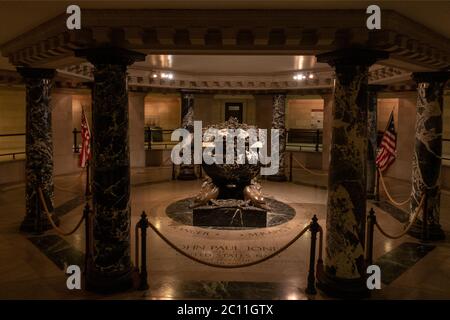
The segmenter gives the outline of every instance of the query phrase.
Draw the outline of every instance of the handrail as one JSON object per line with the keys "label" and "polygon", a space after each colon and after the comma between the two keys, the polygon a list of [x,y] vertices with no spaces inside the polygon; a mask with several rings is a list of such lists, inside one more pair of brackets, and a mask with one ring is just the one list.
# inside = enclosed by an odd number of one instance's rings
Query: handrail
{"label": "handrail", "polygon": [[24,154],[27,152],[23,151],[19,151],[21,152],[6,153],[0,154],[0,156],[7,156],[12,155],[14,158],[14,155],[20,154]]}
{"label": "handrail", "polygon": [[[1,152],[0,157],[5,156],[12,156],[13,161],[14,160],[16,159],[16,155],[23,154],[25,154],[25,151],[20,151],[18,152],[14,152],[2,153]],[[25,136],[27,134],[23,133],[9,133],[7,134],[0,134],[0,138],[7,137]]]}
{"label": "handrail", "polygon": [[11,134],[0,134],[0,137],[4,137],[17,136],[24,136],[27,134],[23,133],[15,133]]}

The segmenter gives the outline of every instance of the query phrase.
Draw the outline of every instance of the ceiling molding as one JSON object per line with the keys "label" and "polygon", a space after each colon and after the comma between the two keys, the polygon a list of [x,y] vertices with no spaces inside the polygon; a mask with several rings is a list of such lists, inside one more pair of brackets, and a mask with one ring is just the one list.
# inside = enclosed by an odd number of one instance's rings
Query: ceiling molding
{"label": "ceiling molding", "polygon": [[[292,74],[283,74],[276,76],[221,76],[186,74],[171,80],[158,78],[153,78],[151,72],[147,72],[143,73],[136,69],[133,69],[128,72],[128,84],[130,88],[144,88],[141,90],[152,90],[149,88],[162,89],[169,89],[180,90],[184,89],[193,90],[208,90],[212,91],[216,90],[241,91],[265,91],[278,90],[295,91],[325,89],[329,89],[333,87],[334,74],[331,70],[314,73],[314,79],[296,80],[292,80]],[[75,64],[62,69],[58,69],[57,75],[55,81],[57,87],[76,88],[84,88],[86,82],[90,82],[94,81],[93,74],[93,66],[89,63]],[[390,67],[375,65],[371,69],[368,75],[369,84],[384,84],[393,86],[408,85],[411,81],[411,73],[401,69]],[[14,71],[0,70],[0,84],[7,85],[21,84],[22,80],[19,74]]]}
{"label": "ceiling molding", "polygon": [[368,31],[365,22],[367,16],[363,10],[100,10],[84,9],[82,17],[82,30],[66,31],[66,15],[58,16],[30,31],[0,46],[1,53],[15,66],[24,65],[44,67],[61,67],[81,60],[73,55],[74,49],[112,45],[119,46],[145,53],[198,54],[279,54],[312,55],[356,44],[388,51],[393,59],[400,61],[412,71],[437,70],[450,67],[450,40],[391,10],[383,10],[383,29],[378,31]]}

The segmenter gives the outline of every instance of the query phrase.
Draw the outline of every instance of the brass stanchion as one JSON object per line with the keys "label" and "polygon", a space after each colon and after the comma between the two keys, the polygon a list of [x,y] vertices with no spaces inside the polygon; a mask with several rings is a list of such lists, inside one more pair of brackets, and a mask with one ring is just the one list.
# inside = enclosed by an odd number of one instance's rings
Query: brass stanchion
{"label": "brass stanchion", "polygon": [[422,209],[422,241],[424,242],[428,240],[428,223],[427,219],[428,215],[428,191],[427,188],[424,192],[424,198],[425,196],[424,203]]}
{"label": "brass stanchion", "polygon": [[35,192],[35,208],[36,206],[35,223],[34,234],[35,234],[39,235],[43,233],[42,220],[42,208],[40,203],[39,194],[39,187],[36,187]]}
{"label": "brass stanchion", "polygon": [[175,165],[176,164],[172,163],[172,180],[175,180],[176,178],[175,169]]}
{"label": "brass stanchion", "polygon": [[91,261],[91,229],[90,216],[91,210],[88,202],[85,206],[83,212],[83,213],[85,224],[85,269],[84,267],[85,279],[88,272]]}
{"label": "brass stanchion", "polygon": [[316,130],[315,143],[315,151],[318,152],[319,150],[319,145],[320,133],[319,129]]}
{"label": "brass stanchion", "polygon": [[317,222],[318,220],[316,216],[317,215],[314,215],[309,229],[311,233],[310,259],[308,277],[308,282],[307,287],[305,291],[308,294],[316,294],[317,292],[315,285],[315,257],[317,232],[319,232],[319,226]]}
{"label": "brass stanchion", "polygon": [[293,154],[291,150],[289,158],[289,182],[292,182],[293,177],[292,168],[293,158]]}
{"label": "brass stanchion", "polygon": [[77,139],[78,130],[75,127],[72,132],[73,134],[73,152],[75,153],[79,153],[79,149]]}
{"label": "brass stanchion", "polygon": [[149,223],[145,211],[143,211],[141,217],[140,221],[138,222],[141,230],[141,260],[140,277],[140,281],[139,285],[138,290],[146,290],[149,288],[148,281],[147,267],[146,250],[146,243],[147,229],[149,225]]}
{"label": "brass stanchion", "polygon": [[371,208],[367,217],[366,228],[365,252],[365,261],[367,266],[372,265],[373,259],[373,243],[374,231],[374,227],[376,223],[376,219],[375,212],[373,208]]}

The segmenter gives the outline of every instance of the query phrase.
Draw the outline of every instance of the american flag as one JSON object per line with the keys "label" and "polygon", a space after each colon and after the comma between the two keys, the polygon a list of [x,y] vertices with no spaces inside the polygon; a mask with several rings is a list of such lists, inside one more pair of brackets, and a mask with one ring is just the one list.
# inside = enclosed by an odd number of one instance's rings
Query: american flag
{"label": "american flag", "polygon": [[80,167],[84,168],[86,165],[87,161],[91,159],[90,141],[91,137],[89,126],[84,110],[84,108],[82,108],[81,125],[81,134],[82,144],[79,162]]}
{"label": "american flag", "polygon": [[380,170],[382,172],[386,170],[395,160],[396,156],[396,139],[397,135],[395,129],[393,111],[392,111],[389,119],[387,127],[383,135],[380,145],[376,160],[376,165]]}

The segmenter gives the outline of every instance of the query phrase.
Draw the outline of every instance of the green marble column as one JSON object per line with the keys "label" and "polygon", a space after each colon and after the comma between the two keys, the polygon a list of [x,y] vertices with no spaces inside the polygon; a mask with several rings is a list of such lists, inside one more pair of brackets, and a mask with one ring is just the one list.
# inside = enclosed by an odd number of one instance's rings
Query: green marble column
{"label": "green marble column", "polygon": [[369,199],[373,199],[375,195],[376,179],[376,166],[375,162],[377,153],[377,106],[378,92],[386,87],[382,85],[368,85],[368,141],[367,164],[367,196]]}
{"label": "green marble column", "polygon": [[364,260],[364,249],[366,206],[366,186],[367,136],[367,114],[368,102],[367,98],[368,72],[369,66],[378,60],[387,58],[387,53],[380,51],[351,48],[317,55],[318,62],[326,62],[335,68],[336,76],[334,95],[334,105],[332,119],[332,132],[331,155],[329,171],[326,234],[326,252],[323,269],[318,270],[318,287],[327,294],[340,297],[363,297],[368,295],[368,290],[365,283],[366,271]]}
{"label": "green marble column", "polygon": [[[43,211],[38,209],[39,201],[37,191],[37,187],[41,188],[45,196],[51,201],[53,201],[53,160],[52,119],[51,105],[50,107],[52,82],[56,72],[54,69],[45,69],[21,67],[16,69],[23,76],[26,87],[26,144],[25,148],[26,156],[25,164],[26,186],[26,212],[24,220],[21,225],[20,230],[26,232],[43,231],[51,228],[51,224]],[[40,218],[36,217],[40,214]]]}
{"label": "green marble column", "polygon": [[[181,127],[188,130],[189,132],[193,133],[194,125],[194,94],[187,92],[181,92]],[[193,180],[197,179],[195,172],[195,168],[194,164],[180,164],[180,171],[178,177],[179,180]]]}
{"label": "green marble column", "polygon": [[132,266],[130,254],[130,226],[131,222],[129,131],[127,74],[127,66],[138,60],[144,60],[145,55],[118,48],[99,48],[82,50],[76,52],[78,56],[85,57],[94,65],[94,87],[92,93],[92,189],[94,216],[93,221],[93,243],[92,262],[87,271],[86,280],[86,289],[98,292],[110,292],[126,290],[132,286]]}
{"label": "green marble column", "polygon": [[267,176],[267,179],[273,181],[286,181],[287,179],[285,171],[286,132],[285,122],[286,102],[286,94],[282,93],[273,95],[272,114],[272,129],[279,129],[279,169],[276,174]]}
{"label": "green marble column", "polygon": [[[412,170],[412,190],[410,206],[410,217],[412,217],[420,203],[423,192],[427,192],[426,209],[427,213],[428,235],[430,240],[439,240],[444,239],[445,235],[439,223],[440,209],[440,177],[442,158],[443,102],[443,93],[445,85],[450,76],[450,72],[422,72],[413,74],[413,78],[417,83],[417,87],[418,93],[416,111],[416,123],[415,146],[413,157]],[[422,234],[423,215],[422,212],[408,233],[414,237],[421,238]]]}

